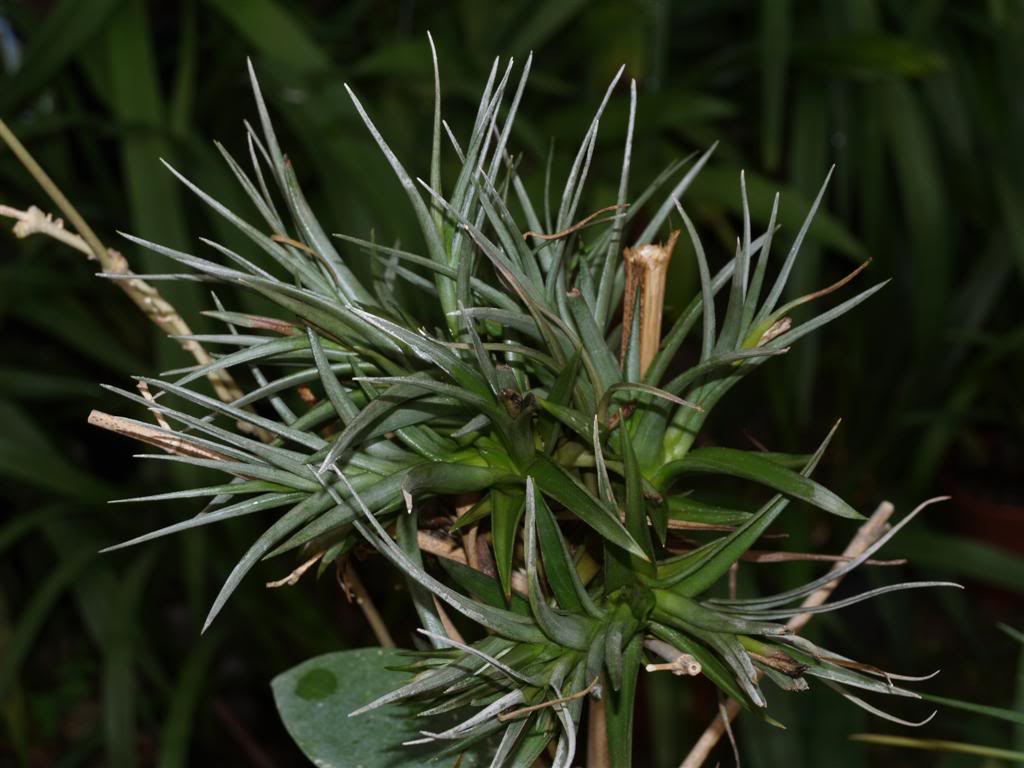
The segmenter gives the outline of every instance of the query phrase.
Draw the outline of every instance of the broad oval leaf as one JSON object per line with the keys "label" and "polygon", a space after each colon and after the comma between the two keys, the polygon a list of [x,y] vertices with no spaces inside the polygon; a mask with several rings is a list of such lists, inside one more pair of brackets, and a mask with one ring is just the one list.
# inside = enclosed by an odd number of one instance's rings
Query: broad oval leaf
{"label": "broad oval leaf", "polygon": [[[391,704],[352,718],[348,714],[410,680],[408,673],[394,670],[410,661],[400,650],[372,647],[326,654],[308,660],[276,677],[271,684],[278,711],[290,735],[305,755],[319,768],[432,768],[439,763],[434,757],[438,746],[403,746],[403,742],[419,737],[420,728],[440,730],[459,721],[458,714],[424,720],[415,718],[415,706]],[[461,762],[462,767],[487,765],[491,748],[486,744],[465,754]]]}

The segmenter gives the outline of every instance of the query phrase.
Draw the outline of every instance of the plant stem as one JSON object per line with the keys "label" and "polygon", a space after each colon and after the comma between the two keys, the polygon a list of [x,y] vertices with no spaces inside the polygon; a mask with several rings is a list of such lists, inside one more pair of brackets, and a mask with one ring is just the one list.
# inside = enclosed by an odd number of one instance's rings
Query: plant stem
{"label": "plant stem", "polygon": [[358,575],[350,558],[347,558],[342,573],[342,579],[346,588],[350,591],[356,602],[363,612],[379,644],[385,648],[392,648],[397,647],[390,633]]}
{"label": "plant stem", "polygon": [[588,703],[588,737],[587,764],[588,768],[610,768],[610,757],[608,748],[606,715],[604,698],[597,699],[591,698]]}
{"label": "plant stem", "polygon": [[[623,303],[621,358],[624,363],[628,352],[630,335],[635,313],[639,311],[640,375],[644,373],[654,358],[660,345],[665,283],[672,252],[680,231],[676,230],[671,233],[667,242],[661,245],[649,244],[624,249],[626,281]],[[587,768],[608,768],[610,764],[604,699],[590,699],[588,706],[588,735]]]}
{"label": "plant stem", "polygon": [[[705,730],[678,768],[700,768],[706,760],[740,710],[740,704],[735,700],[730,698],[720,710],[718,714]],[[888,521],[895,511],[894,507],[889,501],[883,501],[871,516],[859,529],[842,554],[843,560],[833,565],[833,570],[842,566],[843,561],[857,557],[862,553],[884,533]],[[801,607],[812,608],[824,604],[838,585],[841,579],[837,579],[826,584],[806,598]],[[813,617],[813,613],[803,613],[791,618],[785,626],[797,634]]]}

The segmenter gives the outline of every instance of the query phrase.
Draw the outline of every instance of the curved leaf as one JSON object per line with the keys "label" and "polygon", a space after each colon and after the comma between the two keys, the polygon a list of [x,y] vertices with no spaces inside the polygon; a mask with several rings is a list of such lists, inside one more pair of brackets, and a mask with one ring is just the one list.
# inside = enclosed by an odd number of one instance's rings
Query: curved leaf
{"label": "curved leaf", "polygon": [[666,488],[676,477],[689,473],[717,474],[751,480],[767,486],[779,492],[841,517],[863,520],[863,516],[834,493],[818,483],[757,453],[721,447],[709,447],[692,451],[683,458],[662,467],[656,474],[653,482],[660,489]]}

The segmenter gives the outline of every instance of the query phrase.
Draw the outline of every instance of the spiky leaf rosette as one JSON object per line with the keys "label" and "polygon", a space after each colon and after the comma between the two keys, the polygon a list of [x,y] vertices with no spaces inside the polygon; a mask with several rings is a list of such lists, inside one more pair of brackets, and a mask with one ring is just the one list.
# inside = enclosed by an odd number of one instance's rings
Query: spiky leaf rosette
{"label": "spiky leaf rosette", "polygon": [[[219,303],[211,313],[227,330],[195,340],[226,349],[213,363],[144,380],[149,392],[116,391],[159,416],[160,426],[121,420],[167,453],[151,457],[221,470],[225,483],[133,501],[210,498],[201,514],[119,546],[250,514],[278,515],[235,566],[209,612],[208,625],[252,566],[265,557],[301,550],[321,555],[322,570],[363,540],[391,562],[407,580],[430,649],[410,659],[411,681],[366,708],[408,698],[426,714],[466,711],[458,726],[436,731],[424,720],[423,737],[457,753],[493,735],[495,765],[528,766],[554,740],[556,765],[570,765],[586,695],[606,698],[609,746],[617,766],[629,761],[633,698],[639,668],[660,660],[680,674],[703,674],[750,710],[763,710],[762,674],[786,690],[803,690],[814,677],[875,711],[846,689],[910,696],[888,674],[823,650],[791,633],[781,621],[802,611],[797,602],[827,582],[857,567],[911,518],[907,518],[859,557],[800,589],[752,600],[712,598],[709,591],[795,500],[842,518],[861,519],[859,512],[810,477],[832,434],[808,457],[694,445],[700,429],[719,400],[750,371],[871,296],[881,283],[796,324],[792,310],[838,286],[780,305],[788,276],[825,190],[819,194],[772,281],[768,268],[779,198],[764,234],[754,238],[742,178],[743,232],[731,257],[714,270],[680,201],[714,149],[674,164],[631,200],[629,170],[637,87],[631,82],[629,120],[617,200],[598,216],[583,216],[580,207],[602,116],[620,76],[613,80],[584,134],[555,209],[530,199],[508,144],[530,69],[530,60],[512,87],[513,64],[493,68],[467,141],[446,137],[462,168],[452,183],[442,181],[439,84],[428,182],[414,177],[393,153],[354,93],[353,103],[405,190],[424,237],[420,253],[349,236],[329,236],[307,204],[253,76],[260,130],[246,125],[250,172],[220,148],[259,216],[253,224],[171,169],[189,188],[249,239],[246,254],[206,240],[216,257],[206,258],[128,237],[185,268],[148,279],[195,280],[251,292],[277,311],[270,316],[228,311]],[[677,215],[700,275],[700,292],[662,335],[658,292],[677,232],[665,247],[651,244]],[[705,474],[763,486],[775,494],[758,510],[725,509],[703,502],[686,483]],[[203,394],[203,378],[223,369],[247,369],[254,386],[232,403]],[[428,571],[421,553],[436,536],[418,523],[424,508],[446,517],[456,544]],[[448,636],[433,598],[482,628],[483,638],[467,644]],[[669,377],[684,341],[701,327],[698,362]],[[816,609],[830,610],[891,590],[932,584],[887,587]],[[678,531],[707,538],[680,553]],[[372,284],[359,279],[353,262],[369,259]],[[435,304],[407,301],[409,290]]]}

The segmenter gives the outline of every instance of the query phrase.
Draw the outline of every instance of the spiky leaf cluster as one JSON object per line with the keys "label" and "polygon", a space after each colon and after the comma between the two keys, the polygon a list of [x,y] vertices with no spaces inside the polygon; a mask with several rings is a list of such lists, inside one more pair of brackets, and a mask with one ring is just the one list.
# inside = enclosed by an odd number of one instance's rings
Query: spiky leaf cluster
{"label": "spiky leaf cluster", "polygon": [[[513,64],[493,67],[468,138],[461,144],[441,119],[438,86],[429,181],[416,178],[396,157],[354,93],[351,100],[403,186],[422,231],[422,251],[327,232],[311,211],[278,141],[254,76],[259,129],[245,126],[250,171],[220,148],[258,215],[253,221],[227,208],[176,171],[183,183],[248,238],[245,254],[207,240],[211,259],[129,237],[186,269],[149,278],[199,281],[252,293],[277,310],[272,316],[217,309],[207,314],[224,323],[225,333],[194,338],[225,350],[213,363],[143,380],[157,398],[116,390],[161,417],[161,427],[138,421],[138,428],[168,453],[152,457],[222,470],[225,483],[135,501],[209,498],[201,514],[121,545],[251,514],[276,517],[239,560],[209,612],[211,622],[244,576],[263,558],[294,552],[321,553],[321,571],[363,541],[389,560],[407,582],[430,648],[409,663],[415,678],[370,707],[405,698],[422,703],[424,716],[464,708],[467,718],[455,728],[423,735],[457,753],[486,737],[495,737],[494,765],[528,766],[555,739],[555,765],[571,765],[585,696],[605,698],[609,745],[617,765],[628,763],[634,690],[641,665],[660,660],[680,674],[703,674],[750,710],[763,711],[762,675],[785,690],[803,690],[814,677],[867,707],[847,689],[911,696],[883,672],[830,653],[791,633],[782,621],[802,611],[798,602],[830,580],[859,566],[911,517],[859,557],[797,590],[754,599],[714,599],[708,592],[795,500],[842,518],[862,518],[850,505],[810,477],[832,434],[809,457],[694,445],[703,424],[719,400],[751,370],[870,297],[879,284],[795,325],[790,312],[825,291],[779,306],[795,259],[825,190],[819,194],[772,280],[768,270],[779,198],[765,233],[754,237],[744,187],[742,234],[731,257],[713,270],[681,199],[713,151],[672,164],[637,196],[630,192],[629,167],[637,91],[633,82],[618,196],[603,217],[588,217],[580,208],[603,113],[620,77],[613,80],[585,132],[562,190],[551,209],[529,197],[510,147],[512,126],[528,81],[529,59],[513,85]],[[672,216],[681,222],[700,275],[700,291],[663,335],[651,361],[641,358],[641,312],[620,313],[629,285],[621,253],[663,237]],[[775,494],[757,510],[724,509],[702,501],[686,483],[704,474],[762,485]],[[472,530],[476,549],[429,567],[423,557],[425,509],[445,517],[453,538]],[[220,370],[246,371],[255,383],[242,398],[227,404],[203,392],[204,378]],[[448,636],[434,599],[482,628],[483,637],[467,645]],[[683,343],[700,326],[698,362],[672,376]],[[456,179],[442,180],[441,155],[444,144],[460,161]],[[924,584],[892,586],[817,608],[828,611],[880,593]],[[681,553],[673,535],[680,529],[706,537]],[[410,291],[435,303],[426,315],[403,299]],[[369,263],[372,282],[357,278],[359,259]]]}

